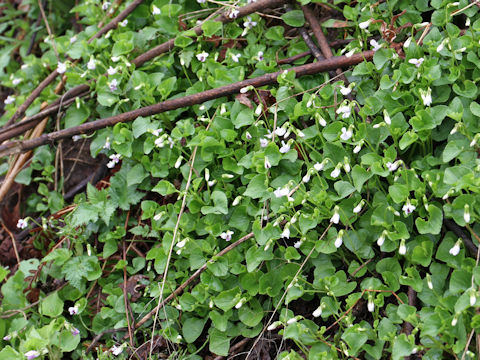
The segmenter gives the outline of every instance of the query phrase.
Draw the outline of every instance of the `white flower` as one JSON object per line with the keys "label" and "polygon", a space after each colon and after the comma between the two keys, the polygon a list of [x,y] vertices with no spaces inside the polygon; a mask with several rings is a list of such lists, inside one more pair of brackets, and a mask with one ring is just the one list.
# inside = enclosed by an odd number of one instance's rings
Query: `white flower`
{"label": "white flower", "polygon": [[295,317],[290,319],[287,321],[287,324],[292,324],[298,321],[299,320]]}
{"label": "white flower", "polygon": [[391,119],[387,111],[385,109],[384,112],[384,120],[387,125],[391,125]]}
{"label": "white flower", "polygon": [[248,92],[251,88],[251,86],[245,86],[247,87],[243,87],[240,89],[240,93],[244,94]]}
{"label": "white flower", "polygon": [[310,173],[308,171],[307,173],[302,179],[302,180],[304,183],[308,183],[310,181],[311,177]]}
{"label": "white flower", "polygon": [[270,162],[269,161],[267,156],[265,156],[264,163],[265,170],[266,169],[270,169],[272,166]]}
{"label": "white flower", "polygon": [[279,321],[275,321],[277,322],[274,322],[267,327],[267,330],[270,331],[275,330],[280,324],[281,326],[281,322]]}
{"label": "white flower", "polygon": [[369,26],[372,20],[373,19],[367,19],[369,20],[359,23],[360,30],[361,29],[367,29]]}
{"label": "white flower", "polygon": [[347,160],[343,166],[345,170],[346,173],[349,173],[351,171],[351,167],[348,161],[348,158]]}
{"label": "white flower", "polygon": [[153,4],[152,10],[152,14],[155,15],[159,15],[161,14],[161,10],[157,7],[154,5]]}
{"label": "white flower", "polygon": [[257,57],[258,61],[263,61],[264,59],[263,55],[264,55],[263,51],[259,51],[257,54]]}
{"label": "white flower", "polygon": [[372,46],[374,51],[377,51],[383,46],[377,42],[377,41],[373,39],[371,40],[370,41],[370,45]]}
{"label": "white flower", "polygon": [[236,309],[240,309],[243,305],[244,299],[240,299],[235,306]]}
{"label": "white flower", "polygon": [[403,240],[402,238],[399,249],[399,254],[401,255],[405,255],[407,250],[405,242],[404,238]]}
{"label": "white flower", "polygon": [[460,246],[461,240],[459,239],[455,244],[449,251],[449,253],[453,256],[457,256],[459,254],[460,250]]}
{"label": "white flower", "polygon": [[436,49],[437,52],[441,52],[444,48],[444,46],[446,39],[444,39],[438,46]]}
{"label": "white flower", "polygon": [[72,36],[74,37],[70,38],[70,44],[72,44],[77,40],[77,36]]}
{"label": "white flower", "polygon": [[464,212],[463,216],[464,220],[467,224],[470,223],[471,218],[469,210],[469,205],[467,204],[465,204],[464,208]]}
{"label": "white flower", "polygon": [[314,164],[314,169],[317,171],[321,171],[322,169],[323,171],[324,165],[323,161],[322,163],[318,163],[318,162]]}
{"label": "white flower", "polygon": [[373,300],[369,298],[367,305],[367,307],[369,312],[373,312],[375,307]]}
{"label": "white flower", "polygon": [[479,133],[475,135],[469,145],[470,147],[474,147],[477,143],[477,142],[480,137],[480,133]]}
{"label": "white flower", "polygon": [[222,232],[220,235],[221,238],[228,242],[229,241],[232,239],[232,234],[233,236],[234,232],[230,230],[225,231],[227,232]]}
{"label": "white flower", "polygon": [[283,230],[282,234],[281,235],[282,238],[285,238],[289,239],[290,235],[290,233],[289,226],[286,225]]}
{"label": "white flower", "polygon": [[403,46],[406,50],[410,45],[412,40],[412,37],[410,37],[404,42]]}
{"label": "white flower", "polygon": [[232,60],[236,63],[240,62],[239,61],[239,57],[240,59],[241,55],[242,54],[238,53],[235,55],[236,54],[231,54]]}
{"label": "white flower", "polygon": [[470,296],[469,300],[470,302],[470,306],[474,306],[476,303],[476,292],[473,288],[470,292]]}
{"label": "white flower", "polygon": [[393,162],[387,162],[386,167],[387,165],[388,170],[391,172],[395,171],[398,167],[398,163],[397,162],[391,163]]}
{"label": "white flower", "polygon": [[335,206],[334,211],[334,213],[330,220],[331,223],[338,224],[340,219],[339,211],[339,207],[337,206]]}
{"label": "white flower", "polygon": [[204,3],[208,0],[197,0],[197,3],[201,3],[199,4]]}
{"label": "white flower", "polygon": [[118,346],[114,345],[113,345],[110,350],[113,354],[113,355],[117,356],[121,354],[123,351],[123,346],[116,347]]}
{"label": "white flower", "polygon": [[427,280],[427,285],[430,290],[433,290],[433,285],[432,280],[430,274],[427,274],[426,278]]}
{"label": "white flower", "polygon": [[113,62],[118,62],[120,59],[120,57],[118,56],[112,56],[111,59]]}
{"label": "white flower", "polygon": [[327,123],[326,121],[320,114],[316,113],[315,116],[321,126],[324,127],[328,124]]}
{"label": "white flower", "polygon": [[62,74],[66,72],[66,64],[61,62],[58,62],[57,67],[57,72],[60,74]]}
{"label": "white flower", "polygon": [[119,163],[121,156],[118,154],[113,154],[109,157],[111,160],[107,165],[108,168],[112,168],[115,167],[115,164]]}
{"label": "white flower", "polygon": [[232,203],[232,206],[237,206],[240,202],[242,198],[242,196],[237,196]]}
{"label": "white flower", "polygon": [[10,336],[12,335],[5,335],[3,338],[4,341],[10,341],[12,337]]}
{"label": "white flower", "polygon": [[68,310],[69,314],[72,315],[77,315],[78,313],[78,306],[72,306],[74,307],[69,307]]}
{"label": "white flower", "polygon": [[341,229],[338,233],[337,237],[334,243],[335,247],[338,248],[343,244],[343,237],[344,231],[342,230]]}
{"label": "white flower", "polygon": [[345,54],[345,57],[349,58],[349,57],[353,56],[354,52],[355,54],[356,49],[353,49],[351,50]]}
{"label": "white flower", "polygon": [[420,92],[421,97],[424,104],[424,106],[430,106],[432,102],[431,91],[431,90],[429,87],[426,91],[421,89],[419,90]]}
{"label": "white flower", "polygon": [[111,65],[107,70],[108,75],[113,75],[117,73],[117,68],[115,67],[114,69]]}
{"label": "white flower", "polygon": [[15,97],[9,95],[4,101],[4,104],[7,105],[12,103],[15,102]]}
{"label": "white flower", "polygon": [[104,2],[102,5],[102,10],[105,11],[108,9],[111,3],[109,2]]}
{"label": "white flower", "polygon": [[278,188],[274,191],[274,195],[278,198],[285,196],[289,196],[288,195],[290,191],[288,187],[284,187],[282,188]]}
{"label": "white flower", "polygon": [[40,352],[35,350],[30,350],[24,354],[27,359],[28,360],[32,360],[40,356]]}
{"label": "white flower", "polygon": [[452,320],[451,322],[451,326],[456,326],[458,319],[457,315],[455,315]]}
{"label": "white flower", "polygon": [[406,216],[407,216],[413,212],[416,208],[415,206],[410,203],[409,199],[407,199],[407,200],[403,207],[402,208],[402,212],[403,210]]}
{"label": "white flower", "polygon": [[262,112],[263,108],[263,105],[261,103],[256,107],[255,114],[256,116],[260,116]]}
{"label": "white flower", "polygon": [[313,317],[317,318],[322,315],[323,307],[324,307],[322,303],[312,314]]}
{"label": "white flower", "polygon": [[282,146],[279,151],[281,152],[279,153],[286,153],[290,150],[290,146],[287,142],[286,144],[282,139],[281,144],[282,142]]}
{"label": "white flower", "polygon": [[207,58],[209,55],[209,53],[208,53],[204,51],[204,52],[197,54],[196,53],[196,58],[201,62],[205,62]]}
{"label": "white flower", "polygon": [[[305,136],[305,135],[300,129],[299,131],[298,129],[297,134],[300,138],[304,138]],[[287,134],[285,134],[284,138],[288,137],[287,136]]]}
{"label": "white flower", "polygon": [[109,84],[109,88],[112,92],[117,90],[118,89],[117,85],[118,87],[118,81],[115,79],[113,79]]}
{"label": "white flower", "polygon": [[252,135],[247,131],[245,135],[245,136],[247,140],[251,140],[252,139]]}
{"label": "white flower", "polygon": [[365,202],[363,199],[362,199],[359,203],[353,210],[354,213],[357,214],[361,211]]}
{"label": "white flower", "polygon": [[126,27],[128,23],[128,20],[126,19],[118,24],[121,25],[119,26]]}
{"label": "white flower", "polygon": [[178,159],[177,159],[175,164],[174,166],[177,170],[180,167],[183,159],[183,156],[179,156]]}
{"label": "white flower", "polygon": [[17,223],[17,228],[24,229],[28,226],[28,221],[24,219],[19,219]]}
{"label": "white flower", "polygon": [[90,58],[89,62],[87,64],[87,68],[90,70],[95,70],[96,68],[96,61],[92,58]]}
{"label": "white flower", "polygon": [[15,86],[19,84],[21,81],[22,83],[22,79],[18,78],[14,78],[12,81],[12,84]]}
{"label": "white flower", "polygon": [[385,229],[377,240],[377,244],[380,248],[384,243],[386,234],[387,234],[386,230]]}
{"label": "white flower", "polygon": [[330,173],[330,176],[333,178],[337,178],[340,174],[340,167],[342,167],[337,165],[334,170]]}
{"label": "white flower", "polygon": [[82,137],[81,135],[74,135],[73,137],[72,135],[72,140],[75,142],[83,138]]}
{"label": "white flower", "polygon": [[240,10],[234,9],[229,13],[228,17],[229,15],[229,18],[234,19],[238,17],[239,11]]}
{"label": "white flower", "polygon": [[362,148],[362,144],[360,143],[361,144],[357,144],[353,150],[353,153],[358,154],[356,153],[360,152],[361,148]]}
{"label": "white flower", "polygon": [[300,248],[303,242],[303,241],[300,240],[300,241],[295,242],[294,244],[294,248],[298,249],[299,248]]}
{"label": "white flower", "polygon": [[246,20],[243,24],[246,29],[249,29],[254,27],[258,24],[257,23],[256,21],[252,21],[252,18],[249,16],[247,16],[247,22]]}
{"label": "white flower", "polygon": [[286,133],[286,129],[282,127],[278,128],[276,128],[275,133],[277,136],[281,137]]}
{"label": "white flower", "polygon": [[421,66],[421,65],[424,61],[424,58],[418,58],[420,59],[413,58],[411,59],[410,59],[407,61],[411,64],[414,64],[417,68]]}
{"label": "white flower", "polygon": [[345,87],[341,86],[340,89],[341,94],[345,96],[349,95],[351,92],[351,88],[349,87]]}
{"label": "white flower", "polygon": [[351,113],[351,107],[347,105],[343,105],[338,108],[336,112],[337,114],[341,114],[342,118],[346,119],[346,118],[350,117]]}
{"label": "white flower", "polygon": [[268,144],[268,140],[264,138],[260,138],[260,146],[263,148],[267,146]]}

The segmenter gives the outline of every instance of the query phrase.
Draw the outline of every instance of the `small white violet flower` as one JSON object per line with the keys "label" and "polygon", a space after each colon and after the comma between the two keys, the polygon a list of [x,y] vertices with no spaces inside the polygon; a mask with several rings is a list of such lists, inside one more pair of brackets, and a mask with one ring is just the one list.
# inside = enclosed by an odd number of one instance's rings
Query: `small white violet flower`
{"label": "small white violet flower", "polygon": [[113,345],[110,350],[111,351],[113,355],[117,356],[121,354],[123,351],[123,346],[116,347],[118,346],[114,345]]}
{"label": "small white violet flower", "polygon": [[361,29],[367,29],[371,23],[372,19],[367,19],[369,20],[359,23],[360,30]]}
{"label": "small white violet flower", "polygon": [[57,67],[57,71],[60,75],[61,74],[65,73],[67,68],[65,63],[59,62],[58,61]]}
{"label": "small white violet flower", "polygon": [[410,64],[414,64],[418,69],[424,61],[424,58],[423,57],[418,59],[414,58],[408,60],[408,61]]}
{"label": "small white violet flower", "polygon": [[109,84],[109,88],[111,92],[118,90],[118,81],[115,79],[113,79]]}
{"label": "small white violet flower", "polygon": [[272,166],[267,156],[265,156],[264,163],[265,170],[266,169],[270,169]]}
{"label": "small white violet flower", "polygon": [[128,20],[126,19],[119,23],[120,26],[125,27],[127,26],[128,22]]}
{"label": "small white violet flower", "polygon": [[367,308],[369,312],[373,312],[375,308],[375,306],[372,298],[370,297],[369,297],[367,305]]}
{"label": "small white violet flower", "polygon": [[464,220],[467,224],[470,223],[471,218],[469,209],[469,205],[467,204],[465,204],[464,208],[464,212],[463,216]]}
{"label": "small white violet flower", "polygon": [[337,114],[341,114],[342,118],[345,119],[350,117],[351,115],[351,107],[347,105],[343,105],[339,107],[336,112]]}
{"label": "small white violet flower", "polygon": [[314,164],[314,168],[316,171],[320,171],[323,170],[324,166],[324,162],[320,163],[319,164],[318,162]]}
{"label": "small white violet flower", "polygon": [[377,245],[380,247],[384,244],[385,238],[387,234],[387,231],[385,230],[381,233],[380,237],[377,240]]}
{"label": "small white violet flower", "polygon": [[403,240],[402,238],[399,249],[399,254],[401,255],[405,255],[407,250],[405,242],[404,238]]}
{"label": "small white violet flower", "polygon": [[474,306],[475,305],[477,300],[476,296],[476,292],[475,289],[471,288],[469,298],[470,306]]}
{"label": "small white violet flower", "polygon": [[102,5],[102,10],[104,11],[108,10],[109,7],[111,3],[109,2],[104,2]]}
{"label": "small white violet flower", "polygon": [[239,11],[240,10],[234,9],[229,13],[228,17],[229,15],[229,18],[234,19],[238,17]]}
{"label": "small white violet flower", "polygon": [[433,285],[432,281],[431,276],[432,275],[428,274],[426,276],[427,281],[427,285],[430,290],[433,290]]}
{"label": "small white violet flower", "polygon": [[387,111],[388,110],[384,110],[384,120],[387,125],[391,125],[391,119]]}
{"label": "small white violet flower", "polygon": [[15,102],[15,97],[14,97],[10,95],[4,100],[4,104],[7,105],[12,103]]}
{"label": "small white violet flower", "polygon": [[90,70],[95,70],[96,68],[96,61],[92,58],[90,58],[89,62],[87,64],[87,68]]}
{"label": "small white violet flower", "polygon": [[320,316],[321,316],[324,306],[323,304],[320,304],[319,308],[318,306],[317,308],[312,314],[313,317],[318,318]]}
{"label": "small white violet flower", "polygon": [[289,224],[285,225],[285,226],[281,235],[282,238],[285,238],[289,239],[290,235]]}
{"label": "small white violet flower", "polygon": [[343,164],[340,164],[336,166],[334,170],[330,173],[330,176],[333,178],[337,178],[340,174],[340,169],[342,165]]}
{"label": "small white violet flower", "polygon": [[267,146],[268,144],[268,140],[264,138],[260,138],[260,146],[263,148]]}
{"label": "small white violet flower", "polygon": [[345,96],[349,95],[351,93],[351,89],[352,88],[348,87],[341,86],[340,89],[341,94]]}
{"label": "small white violet flower", "polygon": [[117,70],[116,66],[114,69],[111,65],[107,70],[108,75],[112,75],[116,74],[118,70]]}
{"label": "small white violet flower", "polygon": [[459,254],[460,250],[461,239],[459,239],[449,251],[449,253],[453,256],[457,256]]}
{"label": "small white violet flower", "polygon": [[267,327],[267,330],[270,331],[275,330],[280,324],[281,326],[281,322],[280,321],[276,321],[274,322]]}
{"label": "small white violet flower", "polygon": [[24,229],[28,226],[28,221],[25,219],[19,219],[17,223],[17,228]]}
{"label": "small white violet flower", "polygon": [[236,309],[239,309],[243,306],[244,300],[243,298],[239,300],[235,306]]}
{"label": "small white violet flower", "polygon": [[334,213],[330,220],[331,223],[338,224],[340,219],[339,211],[339,207],[337,206],[335,206],[334,211]]}
{"label": "small white violet flower", "polygon": [[201,62],[205,62],[207,58],[209,55],[209,53],[208,53],[204,51],[204,52],[197,54],[196,53],[196,58]]}
{"label": "small white violet flower", "polygon": [[78,307],[79,306],[72,306],[74,307],[69,307],[68,310],[69,314],[72,315],[77,315],[79,310]]}
{"label": "small white violet flower", "polygon": [[32,360],[40,356],[40,352],[35,350],[30,350],[24,354],[27,359],[28,360]]}
{"label": "small white violet flower", "polygon": [[282,188],[278,188],[274,191],[274,195],[278,198],[285,196],[289,196],[288,195],[290,191],[288,187],[284,187]]}
{"label": "small white violet flower", "polygon": [[287,142],[286,144],[282,139],[281,144],[282,142],[282,147],[279,149],[280,153],[288,153],[286,152],[290,151],[290,146]]}
{"label": "small white violet flower", "polygon": [[240,62],[239,61],[239,57],[240,59],[241,55],[242,54],[238,53],[235,55],[236,54],[231,54],[232,60],[236,63]]}
{"label": "small white violet flower", "polygon": [[157,7],[154,5],[153,4],[152,10],[152,14],[155,15],[159,15],[161,14],[161,10]]}
{"label": "small white violet flower", "polygon": [[411,204],[409,199],[407,197],[407,200],[403,207],[402,208],[402,212],[403,210],[406,216],[407,216],[413,212],[416,208],[415,206]]}
{"label": "small white violet flower", "polygon": [[357,206],[353,209],[353,213],[358,214],[362,209],[365,203],[365,200],[362,199]]}
{"label": "small white violet flower", "polygon": [[71,330],[71,334],[74,336],[76,336],[80,334],[80,332],[77,328],[73,327]]}
{"label": "small white violet flower", "polygon": [[374,51],[377,51],[383,46],[376,41],[377,40],[372,39],[370,42],[370,44],[372,47]]}
{"label": "small white violet flower", "polygon": [[337,235],[337,237],[334,243],[335,247],[338,248],[343,244],[343,240],[344,230],[340,230]]}
{"label": "small white violet flower", "polygon": [[230,230],[225,231],[227,232],[222,232],[220,236],[222,239],[228,242],[229,241],[232,239],[232,234],[233,236],[234,232]]}
{"label": "small white violet flower", "polygon": [[432,103],[431,89],[429,88],[426,90],[419,89],[420,94],[423,102],[424,106],[430,106]]}
{"label": "small white violet flower", "polygon": [[15,86],[19,84],[21,81],[22,83],[22,79],[18,78],[14,78],[12,81],[12,84]]}
{"label": "small white violet flower", "polygon": [[257,54],[257,57],[258,61],[263,61],[264,59],[263,55],[264,55],[263,51],[259,51]]}

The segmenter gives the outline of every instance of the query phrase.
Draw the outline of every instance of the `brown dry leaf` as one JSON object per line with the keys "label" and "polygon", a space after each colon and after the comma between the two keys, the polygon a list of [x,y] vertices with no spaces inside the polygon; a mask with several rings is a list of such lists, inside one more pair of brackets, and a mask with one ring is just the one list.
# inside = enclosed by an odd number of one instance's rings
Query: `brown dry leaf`
{"label": "brown dry leaf", "polygon": [[241,103],[242,104],[250,108],[251,109],[253,109],[253,105],[247,93],[240,93],[235,96],[235,99]]}

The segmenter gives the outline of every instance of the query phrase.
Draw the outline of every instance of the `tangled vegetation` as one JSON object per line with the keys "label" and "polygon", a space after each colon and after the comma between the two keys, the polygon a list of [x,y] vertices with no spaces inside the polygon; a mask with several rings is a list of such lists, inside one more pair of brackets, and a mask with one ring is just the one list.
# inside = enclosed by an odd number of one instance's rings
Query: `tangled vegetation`
{"label": "tangled vegetation", "polygon": [[480,161],[480,110],[478,82],[480,78],[480,6],[475,1],[339,0],[238,0],[32,1],[4,1],[0,6],[0,129],[2,228],[0,235],[0,359],[352,359],[473,359],[480,355],[479,271]]}

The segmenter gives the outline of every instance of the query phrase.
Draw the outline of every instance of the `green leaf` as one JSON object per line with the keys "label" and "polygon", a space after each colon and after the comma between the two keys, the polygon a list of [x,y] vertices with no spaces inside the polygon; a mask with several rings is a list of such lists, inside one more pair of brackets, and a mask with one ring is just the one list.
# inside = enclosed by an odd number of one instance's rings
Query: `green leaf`
{"label": "green leaf", "polygon": [[215,34],[221,30],[223,26],[221,22],[217,21],[208,20],[204,22],[203,23],[201,27],[203,31],[203,35],[207,37],[210,37]]}
{"label": "green leaf", "polygon": [[260,303],[256,298],[252,298],[249,302],[243,305],[238,311],[238,315],[241,322],[250,327],[253,327],[260,323],[263,317],[264,313],[263,309]]}
{"label": "green leaf", "polygon": [[214,328],[211,328],[209,345],[209,349],[213,354],[221,356],[227,356],[229,352],[230,346],[230,339],[225,333],[218,330]]}
{"label": "green leaf", "polygon": [[420,218],[421,217],[416,218],[415,223],[420,234],[431,234],[436,235],[440,233],[443,221],[443,214],[441,209],[434,205],[428,205],[428,209],[429,217],[427,221]]}
{"label": "green leaf", "polygon": [[352,170],[352,176],[353,182],[355,187],[358,192],[361,192],[363,186],[365,182],[369,180],[373,175],[371,172],[369,172],[362,167],[358,165],[355,165]]}
{"label": "green leaf", "polygon": [[247,188],[243,194],[244,196],[249,197],[253,199],[257,199],[262,197],[266,194],[267,190],[267,184],[266,186],[267,179],[265,175],[263,174],[257,174],[256,176],[252,178],[248,184]]}
{"label": "green leaf", "polygon": [[60,298],[57,291],[56,291],[41,301],[40,305],[40,309],[39,309],[41,314],[52,318],[57,317],[62,314],[63,310],[63,302]]}
{"label": "green leaf", "polygon": [[90,108],[85,105],[83,101],[79,101],[76,105],[70,106],[66,112],[64,120],[65,122],[65,128],[69,128],[72,127],[77,126],[85,122],[88,118],[90,114]]}
{"label": "green leaf", "polygon": [[411,256],[412,260],[412,262],[419,264],[425,267],[426,267],[430,264],[433,251],[433,244],[432,242],[428,240],[429,241],[424,241],[422,242],[418,245],[414,247],[413,252]]}
{"label": "green leaf", "polygon": [[174,45],[179,47],[184,48],[193,43],[194,41],[193,39],[187,36],[183,35],[179,35],[175,38],[174,43]]}
{"label": "green leaf", "polygon": [[291,10],[281,16],[282,20],[288,25],[294,27],[301,27],[305,24],[305,20],[303,12],[300,10]]}
{"label": "green leaf", "polygon": [[203,330],[205,323],[205,319],[200,318],[190,317],[191,318],[187,318],[183,324],[182,329],[183,336],[184,338],[187,343],[193,343],[201,334]]}
{"label": "green leaf", "polygon": [[235,126],[237,129],[247,125],[250,125],[255,121],[254,114],[253,110],[249,108],[246,108],[241,111],[240,111],[234,118],[232,114],[232,121]]}
{"label": "green leaf", "polygon": [[340,197],[340,199],[342,199],[348,196],[354,192],[355,192],[355,187],[350,184],[349,182],[345,181],[337,181],[334,185],[335,190],[336,190]]}
{"label": "green leaf", "polygon": [[211,196],[214,206],[204,206],[200,209],[204,215],[209,214],[228,214],[228,201],[226,196],[224,192],[218,191],[214,191]]}

